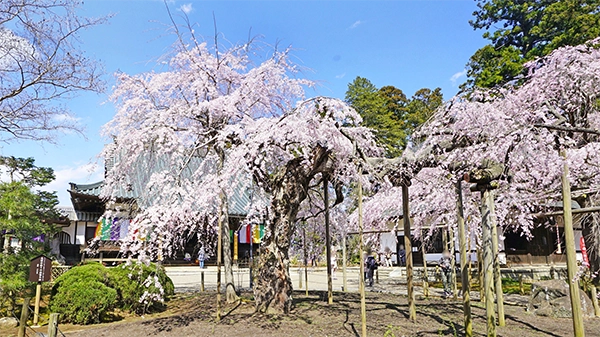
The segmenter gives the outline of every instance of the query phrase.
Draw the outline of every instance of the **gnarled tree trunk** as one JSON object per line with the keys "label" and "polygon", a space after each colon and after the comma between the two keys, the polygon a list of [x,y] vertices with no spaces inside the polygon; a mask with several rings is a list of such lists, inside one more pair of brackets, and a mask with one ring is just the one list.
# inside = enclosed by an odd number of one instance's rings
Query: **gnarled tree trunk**
{"label": "gnarled tree trunk", "polygon": [[232,303],[238,300],[240,298],[237,295],[234,283],[232,260],[231,245],[230,234],[230,230],[228,218],[228,208],[227,197],[223,194],[222,201],[222,240],[223,258],[225,273],[225,277],[226,299],[228,303]]}
{"label": "gnarled tree trunk", "polygon": [[270,186],[272,198],[270,220],[267,224],[267,229],[261,247],[255,279],[254,294],[257,311],[265,312],[270,309],[288,314],[292,307],[292,284],[289,273],[289,253],[290,241],[300,204],[307,196],[308,184],[317,174],[326,172],[329,154],[326,148],[316,147],[313,151],[313,157],[309,160],[301,157],[291,160],[280,172],[270,179]]}

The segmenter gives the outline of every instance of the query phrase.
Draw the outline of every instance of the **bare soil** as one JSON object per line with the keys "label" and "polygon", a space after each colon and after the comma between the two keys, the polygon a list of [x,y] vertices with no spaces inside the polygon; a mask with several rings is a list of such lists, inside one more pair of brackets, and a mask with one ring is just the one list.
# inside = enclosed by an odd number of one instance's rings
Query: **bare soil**
{"label": "bare soil", "polygon": [[[327,305],[326,292],[312,292],[306,297],[302,291],[294,293],[294,310],[288,315],[255,313],[250,294],[243,294],[241,303],[223,305],[223,314],[220,322],[216,322],[216,294],[203,293],[180,295],[169,302],[165,312],[143,317],[127,317],[118,322],[83,327],[61,323],[60,328],[67,337],[127,337],[166,336],[170,337],[193,336],[258,336],[262,337],[279,336],[359,336],[361,330],[360,307],[360,296],[356,293],[334,293],[334,305]],[[464,336],[462,302],[437,298],[417,299],[417,321],[413,323],[408,318],[407,297],[386,293],[369,292],[366,297],[368,336]],[[521,306],[507,305],[506,310],[506,326],[497,328],[498,336],[509,337],[549,336],[560,337],[573,336],[572,320],[535,316],[529,313]],[[485,310],[480,302],[473,301],[472,306],[475,336],[485,336]],[[600,318],[591,318],[584,321],[587,337],[600,337]],[[7,336],[12,332],[0,332],[0,336]]]}

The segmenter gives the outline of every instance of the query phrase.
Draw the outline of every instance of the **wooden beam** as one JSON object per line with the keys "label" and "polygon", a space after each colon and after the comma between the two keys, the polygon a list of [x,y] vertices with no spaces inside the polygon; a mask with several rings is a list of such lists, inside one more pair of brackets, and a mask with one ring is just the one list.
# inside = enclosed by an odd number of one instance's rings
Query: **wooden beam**
{"label": "wooden beam", "polygon": [[543,128],[545,128],[551,130],[570,132],[579,133],[584,133],[591,134],[600,135],[600,130],[596,129],[583,128],[575,127],[571,127],[555,125],[539,124],[534,124],[534,127]]}
{"label": "wooden beam", "polygon": [[[573,209],[571,210],[571,214],[578,214],[591,213],[600,212],[600,206],[597,206],[593,207],[589,207],[585,208]],[[538,218],[543,217],[556,216],[560,216],[564,215],[564,211],[553,211],[555,212],[539,213],[533,214],[534,217]]]}

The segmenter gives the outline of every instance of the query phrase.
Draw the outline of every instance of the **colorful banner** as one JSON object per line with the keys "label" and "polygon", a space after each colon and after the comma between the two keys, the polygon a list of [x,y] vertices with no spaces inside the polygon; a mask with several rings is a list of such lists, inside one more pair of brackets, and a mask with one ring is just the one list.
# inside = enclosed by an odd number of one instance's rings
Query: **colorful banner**
{"label": "colorful banner", "polygon": [[116,241],[126,239],[128,234],[129,229],[130,221],[129,219],[116,218],[109,219],[103,218],[98,222],[95,233],[95,238],[104,241]]}
{"label": "colorful banner", "polygon": [[250,243],[251,237],[250,228],[251,226],[247,224],[245,225],[244,225],[240,228],[238,236],[239,238],[239,243],[248,244]]}
{"label": "colorful banner", "polygon": [[[254,244],[261,243],[264,236],[265,230],[264,225],[252,225],[246,224],[241,227],[239,231],[238,237],[239,239],[239,243],[249,244],[251,239]],[[250,231],[252,227],[252,232]]]}

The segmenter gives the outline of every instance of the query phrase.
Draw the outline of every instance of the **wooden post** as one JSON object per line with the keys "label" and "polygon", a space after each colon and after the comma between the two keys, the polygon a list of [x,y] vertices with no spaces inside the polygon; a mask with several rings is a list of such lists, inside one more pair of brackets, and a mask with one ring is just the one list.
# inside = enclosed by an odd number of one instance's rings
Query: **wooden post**
{"label": "wooden post", "polygon": [[328,304],[333,304],[332,287],[332,276],[331,253],[331,243],[329,223],[329,207],[328,178],[325,173],[323,176],[323,192],[325,215],[325,232],[327,268],[328,299]]}
{"label": "wooden post", "polygon": [[26,332],[27,322],[29,315],[29,309],[30,297],[25,297],[24,300],[22,307],[20,318],[18,333],[18,337],[24,337],[26,336]]}
{"label": "wooden post", "polygon": [[299,283],[299,289],[302,289],[303,288],[302,275],[302,271],[299,267],[298,271]]}
{"label": "wooden post", "polygon": [[414,322],[416,319],[416,312],[413,283],[413,263],[412,256],[411,233],[410,223],[409,200],[409,193],[407,184],[403,184],[402,187],[403,219],[404,227],[404,236],[406,256],[407,285],[409,312],[409,319]]}
{"label": "wooden post", "polygon": [[[493,264],[495,285],[496,301],[498,316],[498,326],[505,326],[505,319],[503,299],[503,292],[499,259],[499,251],[498,234],[494,203],[493,196],[490,203],[491,209],[492,236]],[[491,191],[490,194],[493,195]]]}
{"label": "wooden post", "polygon": [[57,337],[58,329],[58,322],[59,314],[57,313],[51,313],[50,315],[48,327],[48,337]]}
{"label": "wooden post", "polygon": [[201,291],[204,292],[205,290],[205,277],[203,269],[201,272]]}
{"label": "wooden post", "polygon": [[467,337],[473,337],[473,332],[470,299],[470,290],[469,275],[470,269],[467,260],[466,238],[464,217],[461,180],[459,179],[456,184],[457,198],[457,223],[459,240],[461,272],[461,279],[463,304],[465,335]]}
{"label": "wooden post", "polygon": [[485,301],[484,279],[483,255],[483,251],[481,247],[478,247],[477,252],[477,256],[478,260],[477,262],[478,278],[478,282],[480,291],[480,302],[484,303]]}
{"label": "wooden post", "polygon": [[421,244],[421,249],[423,260],[423,295],[426,297],[430,296],[429,295],[428,280],[428,272],[426,256],[426,251],[425,242],[423,234],[420,236],[422,237]]}
{"label": "wooden post", "polygon": [[519,287],[520,295],[524,295],[525,291],[524,293],[524,288],[523,275],[521,272],[519,275]]}
{"label": "wooden post", "polygon": [[304,267],[305,285],[306,283],[305,291],[306,289],[305,295],[307,296],[309,295],[308,288],[308,274],[307,269],[308,259],[308,255],[306,245],[306,229],[304,226],[303,231],[303,235],[304,255]]}
{"label": "wooden post", "polygon": [[365,284],[364,273],[364,264],[363,255],[364,250],[363,229],[363,216],[362,197],[363,199],[362,183],[359,178],[358,183],[358,214],[359,236],[360,271],[359,278],[359,288],[361,300],[361,313],[362,333],[362,337],[367,337],[366,312]]}
{"label": "wooden post", "polygon": [[581,302],[578,283],[574,281],[578,270],[576,258],[575,241],[573,228],[571,202],[571,195],[570,184],[568,178],[569,173],[565,150],[561,149],[560,154],[565,160],[563,167],[562,182],[563,211],[564,223],[565,247],[567,259],[567,281],[569,285],[572,313],[574,333],[574,337],[581,337],[585,336],[582,314]]}
{"label": "wooden post", "polygon": [[36,289],[36,294],[34,308],[34,312],[33,325],[37,327],[39,320],[39,311],[41,298],[42,284],[41,282],[37,282]]}
{"label": "wooden post", "polygon": [[600,317],[600,306],[598,302],[597,292],[596,285],[592,283],[591,286],[590,292],[591,298],[593,304],[595,315],[596,317]]}
{"label": "wooden post", "polygon": [[494,224],[491,219],[492,205],[491,205],[493,198],[491,191],[486,187],[482,192],[482,205],[481,209],[482,217],[482,235],[483,257],[484,284],[485,300],[486,313],[487,331],[487,337],[496,337],[496,321],[494,303],[493,283],[494,279],[493,266],[492,229]]}
{"label": "wooden post", "polygon": [[456,253],[455,242],[454,229],[450,226],[449,231],[450,251],[452,255],[451,264],[451,276],[453,291],[453,297],[456,301],[458,294],[457,287],[456,264]]}
{"label": "wooden post", "polygon": [[347,249],[346,245],[347,243],[347,239],[346,234],[344,234],[342,240],[342,244],[343,244],[342,248],[343,270],[343,289],[346,293],[348,291],[347,284]]}
{"label": "wooden post", "polygon": [[[221,318],[221,274],[222,252],[222,223],[223,211],[221,205],[218,220],[218,228],[217,259],[217,313],[216,318],[219,322]],[[250,243],[252,247],[252,237],[250,237]],[[220,193],[223,194],[223,192]]]}

